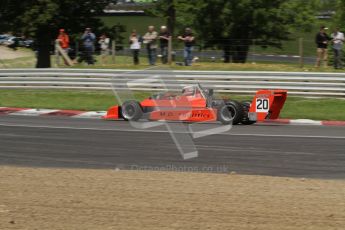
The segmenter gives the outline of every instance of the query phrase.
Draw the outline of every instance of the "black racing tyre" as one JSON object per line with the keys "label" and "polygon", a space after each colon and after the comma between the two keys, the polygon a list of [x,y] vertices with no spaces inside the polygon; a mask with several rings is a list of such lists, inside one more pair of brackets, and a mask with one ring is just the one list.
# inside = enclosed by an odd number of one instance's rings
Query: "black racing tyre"
{"label": "black racing tyre", "polygon": [[251,125],[257,122],[254,121],[250,121],[248,116],[249,110],[251,106],[251,101],[244,101],[242,102],[241,102],[244,112],[243,117],[241,123],[244,125]]}
{"label": "black racing tyre", "polygon": [[230,100],[228,101],[226,101],[225,104],[221,105],[218,109],[218,113],[217,115],[218,121],[219,121],[223,124],[231,124],[235,125],[240,123],[242,119],[243,115],[243,110],[242,106],[239,102]]}
{"label": "black racing tyre", "polygon": [[132,121],[136,121],[140,119],[142,117],[143,113],[143,111],[141,106],[138,101],[130,100],[132,101],[127,101],[122,104],[121,109],[121,113],[122,117],[126,120]]}

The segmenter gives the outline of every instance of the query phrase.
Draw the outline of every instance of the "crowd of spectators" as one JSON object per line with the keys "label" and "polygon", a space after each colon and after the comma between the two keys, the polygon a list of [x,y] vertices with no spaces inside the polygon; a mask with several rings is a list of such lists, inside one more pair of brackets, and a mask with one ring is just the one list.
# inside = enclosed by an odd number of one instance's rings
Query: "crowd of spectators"
{"label": "crowd of spectators", "polygon": [[[172,39],[172,36],[169,32],[167,26],[161,26],[158,33],[153,25],[148,26],[147,32],[142,36],[138,34],[136,30],[132,30],[129,39],[129,47],[131,51],[134,65],[138,65],[140,62],[140,51],[142,48],[146,49],[147,56],[149,65],[153,66],[157,64],[157,57],[160,57],[162,64],[168,64],[169,43]],[[342,60],[343,56],[342,52],[345,39],[343,34],[338,26],[331,34],[327,33],[328,28],[324,26],[320,26],[320,30],[316,35],[315,40],[317,48],[317,57],[315,67],[328,66],[328,47],[331,46],[333,52],[334,60],[333,64],[335,69],[339,69],[343,68]],[[95,60],[93,56],[97,39],[91,28],[86,28],[81,38],[82,44],[82,54],[77,61],[81,62],[84,61],[90,65],[94,64]],[[183,52],[184,60],[183,64],[186,66],[192,65],[193,59],[192,53],[195,42],[195,37],[190,28],[186,28],[183,34],[179,35],[177,39],[185,44]],[[110,40],[105,33],[98,38],[102,63],[105,63],[110,52]],[[64,29],[60,29],[57,40],[64,51],[68,53],[70,48],[69,45],[70,41],[68,35]]]}
{"label": "crowd of spectators", "polygon": [[[168,64],[169,43],[172,39],[172,37],[166,26],[161,26],[159,33],[156,31],[155,26],[148,26],[147,32],[143,36],[139,35],[135,29],[133,29],[129,37],[129,47],[131,51],[134,65],[138,65],[140,61],[139,57],[141,48],[144,48],[146,51],[149,65],[153,66],[157,64],[157,57],[160,57],[162,64]],[[82,62],[84,61],[89,65],[95,64],[95,60],[93,56],[95,52],[95,45],[97,41],[96,35],[92,32],[91,28],[86,28],[80,39],[82,42],[82,52],[77,62]],[[186,28],[184,33],[176,38],[184,43],[184,63],[186,66],[190,66],[193,60],[192,53],[195,38],[190,28]],[[107,57],[110,53],[110,40],[105,33],[98,38],[98,44],[100,48],[101,59],[102,63],[106,63]],[[64,29],[60,29],[57,41],[63,50],[68,54],[70,51],[70,40],[68,35]]]}
{"label": "crowd of spectators", "polygon": [[[168,62],[169,42],[171,42],[172,36],[168,30],[166,26],[161,26],[159,34],[156,30],[154,26],[149,26],[147,31],[143,37],[142,37],[135,33],[132,33],[129,39],[131,45],[131,49],[133,54],[133,60],[134,64],[138,64],[138,57],[142,42],[144,44],[147,52],[148,60],[149,64],[153,66],[156,65],[156,58],[157,56],[161,58],[161,64],[167,64]],[[195,39],[193,34],[190,28],[186,28],[184,34],[176,38],[184,42],[184,64],[189,67],[192,63],[192,51]],[[157,50],[159,46],[161,54],[157,55],[158,51]]]}
{"label": "crowd of spectators", "polygon": [[[80,38],[82,42],[82,51],[80,56],[78,60],[78,62],[85,62],[89,65],[93,65],[95,62],[95,60],[93,56],[95,52],[95,44],[97,40],[96,35],[92,32],[91,28],[86,28],[83,34]],[[98,40],[98,44],[100,48],[101,59],[102,63],[106,63],[106,58],[110,53],[110,40],[104,32],[99,38]],[[57,41],[60,46],[66,54],[69,54],[71,50],[70,45],[70,40],[68,35],[65,30],[66,29],[60,29],[59,34],[57,38]]]}
{"label": "crowd of spectators", "polygon": [[342,57],[342,53],[344,41],[345,41],[344,34],[341,32],[339,27],[336,27],[331,35],[328,35],[327,32],[328,28],[324,26],[320,26],[320,30],[316,35],[315,40],[317,47],[317,58],[315,67],[319,68],[322,62],[323,66],[327,66],[328,64],[328,47],[330,44],[333,51],[334,59],[333,64],[335,69],[339,69],[343,68]]}

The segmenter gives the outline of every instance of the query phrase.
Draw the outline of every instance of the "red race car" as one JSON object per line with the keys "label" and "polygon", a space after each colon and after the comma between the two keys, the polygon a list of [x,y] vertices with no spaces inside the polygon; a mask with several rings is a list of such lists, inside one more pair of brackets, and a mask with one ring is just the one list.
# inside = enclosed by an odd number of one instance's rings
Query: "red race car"
{"label": "red race car", "polygon": [[286,100],[287,96],[287,91],[283,90],[259,90],[252,101],[236,102],[238,101],[227,99],[215,99],[213,95],[213,89],[204,89],[200,84],[184,87],[181,94],[177,95],[168,92],[154,95],[140,102],[133,100],[126,101],[120,106],[114,106],[109,109],[104,119],[110,120],[121,119],[132,121],[136,121],[140,119],[145,119],[157,121],[160,120],[172,121],[203,122],[218,121],[224,124],[237,124],[241,123],[247,125],[260,121],[271,119],[277,119]]}

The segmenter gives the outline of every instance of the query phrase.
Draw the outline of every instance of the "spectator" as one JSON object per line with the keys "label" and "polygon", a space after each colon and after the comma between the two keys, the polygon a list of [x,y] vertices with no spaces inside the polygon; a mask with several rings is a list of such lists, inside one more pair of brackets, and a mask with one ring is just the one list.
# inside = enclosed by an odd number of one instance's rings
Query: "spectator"
{"label": "spectator", "polygon": [[344,40],[345,40],[344,35],[340,30],[339,27],[337,27],[334,32],[331,36],[333,40],[333,45],[334,61],[334,68],[337,69],[341,69],[342,67],[342,51]]}
{"label": "spectator", "polygon": [[146,45],[148,56],[149,63],[150,65],[154,65],[156,64],[157,46],[157,40],[158,34],[155,30],[154,26],[149,26],[148,28],[148,32],[143,36],[144,41],[143,41]]}
{"label": "spectator", "polygon": [[84,53],[84,57],[88,65],[94,64],[93,54],[94,50],[94,43],[96,38],[94,32],[93,34],[90,28],[86,28],[86,29],[81,39],[82,39],[83,43]]}
{"label": "spectator", "polygon": [[136,65],[140,64],[139,63],[139,54],[141,46],[141,37],[137,34],[136,30],[133,30],[129,38],[130,46],[131,52],[132,50],[133,59],[133,63]]}
{"label": "spectator", "polygon": [[326,30],[329,29],[324,26],[321,26],[320,30],[317,34],[316,36],[317,52],[317,56],[316,67],[320,67],[321,61],[322,59],[324,67],[325,66],[327,66],[328,57],[327,48],[329,40],[331,40],[331,38],[327,35]]}
{"label": "spectator", "polygon": [[[70,42],[68,34],[67,34],[63,28],[59,30],[59,34],[57,40],[60,46],[68,56],[69,53],[69,44]],[[67,61],[65,60],[64,59],[65,65],[68,65]]]}
{"label": "spectator", "polygon": [[63,50],[65,50],[66,53],[68,53],[69,46],[69,42],[70,43],[68,34],[66,33],[64,29],[60,29],[59,32],[58,38],[57,39],[59,43],[59,44]]}
{"label": "spectator", "polygon": [[106,59],[109,54],[110,48],[109,50],[110,44],[110,39],[105,35],[107,34],[102,34],[98,42],[100,46],[101,54],[101,60],[102,64],[104,64],[106,60]]}
{"label": "spectator", "polygon": [[185,45],[184,50],[184,64],[187,66],[191,66],[192,62],[192,52],[195,39],[194,35],[193,34],[191,29],[186,27],[185,32],[182,36],[178,36],[178,39],[184,42]]}
{"label": "spectator", "polygon": [[162,64],[167,64],[168,60],[168,44],[171,37],[169,32],[167,31],[167,27],[165,26],[161,26],[161,28],[159,36],[160,42],[161,56],[162,60]]}

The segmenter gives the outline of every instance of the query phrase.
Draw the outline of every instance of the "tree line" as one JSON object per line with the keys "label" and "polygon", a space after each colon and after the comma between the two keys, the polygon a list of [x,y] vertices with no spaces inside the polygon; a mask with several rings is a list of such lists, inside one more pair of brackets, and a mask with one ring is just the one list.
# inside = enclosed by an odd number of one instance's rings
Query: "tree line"
{"label": "tree line", "polygon": [[[294,31],[309,31],[316,22],[315,15],[322,9],[333,9],[337,11],[334,20],[335,25],[345,21],[345,0],[250,0],[238,0],[234,1],[224,0],[158,0],[153,7],[147,10],[146,14],[164,18],[169,29],[172,34],[184,27],[189,27],[193,28],[204,47],[216,47],[224,50],[224,61],[242,63],[246,62],[247,54],[254,38],[256,45],[282,47],[282,41],[290,39]],[[115,1],[107,0],[12,0],[0,0],[0,32],[10,31],[29,35],[36,40],[38,56],[36,66],[41,68],[50,67],[50,52],[49,47],[59,28],[68,28],[71,34],[78,34],[87,27],[91,27],[96,31],[113,31],[114,37],[119,36],[120,31],[115,32],[115,28],[106,28],[98,16],[109,3]]]}

